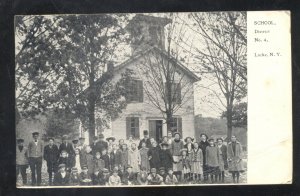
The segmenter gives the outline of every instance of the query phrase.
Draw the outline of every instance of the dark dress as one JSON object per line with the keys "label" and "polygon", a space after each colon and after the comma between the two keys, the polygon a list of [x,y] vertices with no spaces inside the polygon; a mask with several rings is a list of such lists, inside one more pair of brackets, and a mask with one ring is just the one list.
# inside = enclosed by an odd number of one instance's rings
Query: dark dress
{"label": "dark dress", "polygon": [[103,155],[102,154],[101,159],[104,160],[104,167],[107,169],[111,170],[110,167],[110,159],[108,155],[106,154],[107,155]]}
{"label": "dark dress", "polygon": [[47,163],[47,170],[49,174],[53,172],[55,172],[56,174],[57,168],[57,164],[59,157],[59,150],[57,146],[53,144],[51,148],[50,145],[45,146],[44,149],[44,159]]}
{"label": "dark dress", "polygon": [[167,150],[160,150],[160,164],[161,162],[160,166],[165,168],[167,171],[168,169],[173,167],[173,158],[169,149],[165,149]]}
{"label": "dark dress", "polygon": [[69,172],[66,172],[66,174],[64,178],[62,176],[60,172],[57,172],[54,177],[54,185],[57,186],[65,186],[69,185],[70,176]]}
{"label": "dark dress", "polygon": [[94,144],[91,145],[92,150],[92,154],[94,155],[97,153],[95,152],[100,152],[102,155],[102,150],[105,149],[107,150],[108,148],[108,144],[107,142],[103,140],[100,140],[98,141]]}
{"label": "dark dress", "polygon": [[157,145],[157,147],[151,147],[148,152],[148,157],[153,157],[149,160],[150,166],[150,168],[154,168],[158,169],[159,168],[161,163],[160,158],[160,149]]}
{"label": "dark dress", "polygon": [[118,166],[118,168],[121,164],[121,150],[116,150],[116,152],[112,151],[110,154],[110,161],[111,169],[112,169],[116,166]]}
{"label": "dark dress", "polygon": [[199,143],[199,147],[202,151],[203,155],[203,172],[204,176],[207,176],[208,172],[208,168],[206,164],[206,149],[208,145],[209,147],[209,144],[206,140],[205,142],[201,141]]}
{"label": "dark dress", "polygon": [[59,157],[58,161],[58,165],[63,164],[65,164],[67,172],[68,171],[70,171],[72,167],[72,163],[70,158],[68,157]]}

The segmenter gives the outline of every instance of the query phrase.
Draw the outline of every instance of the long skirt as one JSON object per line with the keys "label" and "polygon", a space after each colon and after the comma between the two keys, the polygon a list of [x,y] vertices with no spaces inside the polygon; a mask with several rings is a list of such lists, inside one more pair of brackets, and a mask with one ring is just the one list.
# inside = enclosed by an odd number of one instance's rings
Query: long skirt
{"label": "long skirt", "polygon": [[182,172],[184,173],[182,174],[187,174],[191,172],[190,168],[188,168],[184,166]]}
{"label": "long skirt", "polygon": [[203,174],[203,170],[202,166],[201,166],[199,161],[197,162],[191,162],[191,173],[198,174]]}
{"label": "long skirt", "polygon": [[245,171],[243,165],[243,161],[241,160],[237,157],[232,157],[234,158],[230,161],[228,161],[228,168],[229,172],[243,172]]}
{"label": "long skirt", "polygon": [[224,162],[223,158],[221,156],[219,164],[219,170],[222,171],[220,172],[225,171]]}

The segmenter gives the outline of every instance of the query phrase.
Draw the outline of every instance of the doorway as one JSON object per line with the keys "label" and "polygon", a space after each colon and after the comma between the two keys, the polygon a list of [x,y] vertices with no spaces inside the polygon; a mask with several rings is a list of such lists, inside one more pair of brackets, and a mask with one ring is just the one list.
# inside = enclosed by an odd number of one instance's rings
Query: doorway
{"label": "doorway", "polygon": [[162,135],[163,121],[161,120],[149,120],[149,136],[154,138],[157,142],[160,142],[162,137]]}

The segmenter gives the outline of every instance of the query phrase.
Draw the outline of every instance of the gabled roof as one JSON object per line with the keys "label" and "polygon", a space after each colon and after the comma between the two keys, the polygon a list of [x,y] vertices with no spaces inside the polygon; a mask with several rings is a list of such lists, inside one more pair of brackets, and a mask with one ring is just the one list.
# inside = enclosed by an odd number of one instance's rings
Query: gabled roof
{"label": "gabled roof", "polygon": [[114,67],[115,72],[116,71],[121,69],[125,67],[131,63],[135,61],[152,50],[155,50],[159,52],[167,58],[171,58],[169,59],[180,68],[186,75],[194,80],[194,82],[201,80],[201,78],[199,77],[190,70],[188,68],[173,57],[168,55],[166,51],[159,48],[155,46],[153,46],[133,56],[129,59]]}

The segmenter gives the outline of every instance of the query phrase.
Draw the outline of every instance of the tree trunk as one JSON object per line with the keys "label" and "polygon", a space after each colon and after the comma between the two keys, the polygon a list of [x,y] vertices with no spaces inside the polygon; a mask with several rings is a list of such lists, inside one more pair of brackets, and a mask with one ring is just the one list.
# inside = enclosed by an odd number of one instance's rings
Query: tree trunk
{"label": "tree trunk", "polygon": [[166,116],[167,115],[166,121],[167,125],[167,132],[173,131],[171,129],[171,128],[172,114],[167,112]]}
{"label": "tree trunk", "polygon": [[89,102],[88,115],[88,125],[89,139],[89,143],[90,145],[93,141],[93,137],[95,136],[95,101],[91,99]]}
{"label": "tree trunk", "polygon": [[232,106],[230,105],[228,106],[227,107],[227,116],[226,114],[227,122],[227,141],[229,142],[231,140],[232,132],[232,112],[233,114],[232,110]]}

